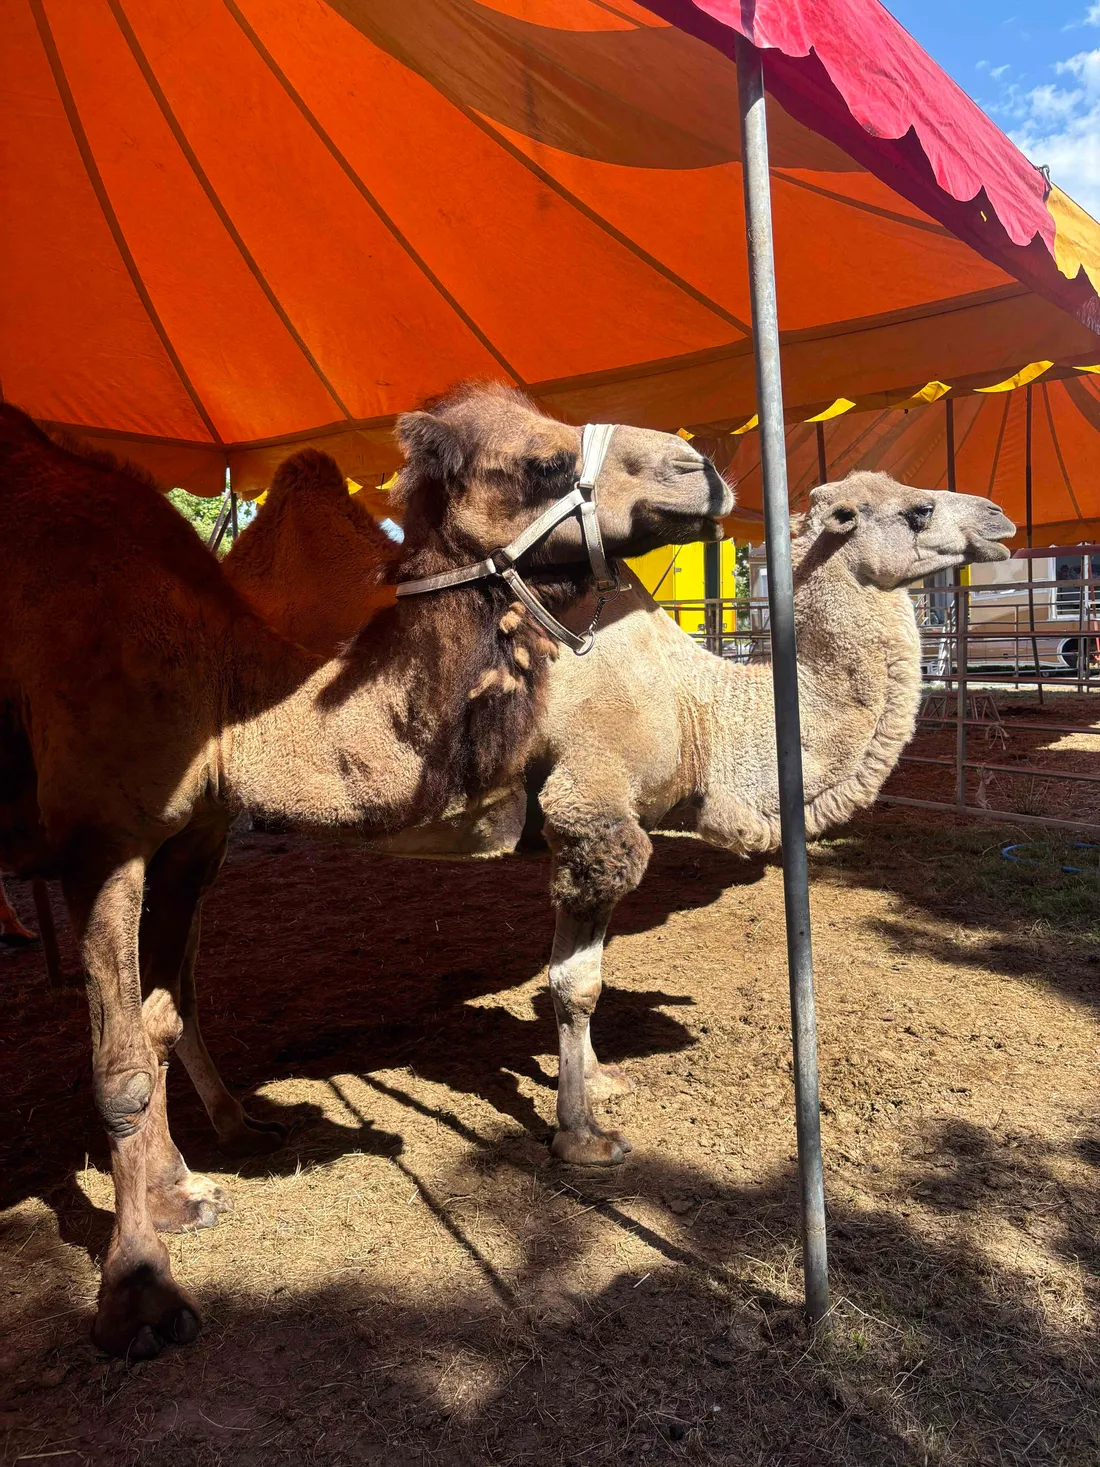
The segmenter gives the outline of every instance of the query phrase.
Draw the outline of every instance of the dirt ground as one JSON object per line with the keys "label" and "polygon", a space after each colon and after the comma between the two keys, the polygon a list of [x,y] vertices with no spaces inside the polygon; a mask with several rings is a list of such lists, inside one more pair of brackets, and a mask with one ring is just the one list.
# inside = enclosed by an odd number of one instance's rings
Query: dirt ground
{"label": "dirt ground", "polygon": [[[1100,878],[1001,858],[1013,835],[880,808],[811,853],[834,1316],[832,1340],[814,1341],[802,1326],[781,878],[774,864],[744,863],[684,838],[659,837],[648,881],[616,914],[594,1034],[601,1056],[627,1065],[638,1093],[607,1108],[636,1149],[619,1171],[584,1171],[548,1161],[556,1050],[544,976],[552,929],[542,860],[459,866],[386,860],[301,839],[241,835],[208,906],[201,966],[209,1047],[254,1110],[296,1119],[283,1153],[227,1172],[184,1074],[170,1077],[174,1131],[189,1160],[230,1187],[236,1206],[215,1230],[169,1239],[175,1267],[206,1311],[201,1341],[138,1366],[103,1360],[86,1337],[111,1206],[104,1145],[91,1108],[84,1000],[79,990],[44,991],[39,953],[0,956],[0,1103],[5,1109],[0,1227],[0,1461],[254,1467],[269,1464],[807,1464],[1095,1464],[1100,1458],[1100,1374],[1098,1370]],[[29,919],[29,890],[12,882],[12,896]]]}

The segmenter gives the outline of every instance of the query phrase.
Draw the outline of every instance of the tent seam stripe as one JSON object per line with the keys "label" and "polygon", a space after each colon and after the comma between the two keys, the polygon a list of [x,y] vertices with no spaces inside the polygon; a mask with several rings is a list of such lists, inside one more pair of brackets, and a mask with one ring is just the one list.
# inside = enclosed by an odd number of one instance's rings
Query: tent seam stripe
{"label": "tent seam stripe", "polygon": [[742,333],[747,338],[751,338],[751,327],[681,277],[580,199],[508,140],[485,118],[461,101],[434,75],[411,63],[399,43],[386,36],[390,54],[415,74],[423,78],[462,115],[548,188],[633,255],[707,310]]}
{"label": "tent seam stripe", "polygon": [[858,211],[883,218],[952,241],[959,242],[957,236],[952,235],[949,230],[934,221],[914,219],[892,210],[860,200],[847,197],[839,193],[800,179],[782,170],[773,168],[771,174],[790,186],[802,189]]}
{"label": "tent seam stripe", "polygon": [[133,30],[119,0],[107,0],[108,5],[151,93],[185,159],[227,233],[284,327],[340,411],[350,420],[352,415],[296,328],[245,243],[201,165],[169,103]]}
{"label": "tent seam stripe", "polygon": [[223,0],[225,7],[268,68],[347,177],[401,248],[476,338],[519,387],[526,385],[523,378],[467,312],[421,256],[373,194],[300,95],[233,0]]}
{"label": "tent seam stripe", "polygon": [[1077,500],[1066,468],[1054,422],[1046,383],[1039,383],[1042,390],[1045,410],[1054,450],[1065,485],[1068,494],[1079,519],[1084,519],[1080,506]]}
{"label": "tent seam stripe", "polygon": [[1006,393],[1001,424],[998,434],[988,485],[986,498],[992,500],[1000,458],[1006,433],[1012,399],[1012,393]]}
{"label": "tent seam stripe", "polygon": [[959,457],[967,441],[977,424],[980,413],[981,399],[976,397],[966,397],[955,400],[961,403],[978,403],[978,407],[973,413],[961,437],[956,444],[955,455],[956,472]]}
{"label": "tent seam stripe", "polygon": [[223,440],[181,360],[160,318],[128,244],[91,150],[42,1],[29,0],[29,5],[64,112],[89,182],[120,257],[143,308],[196,412],[211,435],[211,447],[223,447]]}
{"label": "tent seam stripe", "polygon": [[449,99],[476,125],[542,183],[642,262],[716,317],[751,339],[751,327],[693,285],[602,216],[511,143],[486,119]]}

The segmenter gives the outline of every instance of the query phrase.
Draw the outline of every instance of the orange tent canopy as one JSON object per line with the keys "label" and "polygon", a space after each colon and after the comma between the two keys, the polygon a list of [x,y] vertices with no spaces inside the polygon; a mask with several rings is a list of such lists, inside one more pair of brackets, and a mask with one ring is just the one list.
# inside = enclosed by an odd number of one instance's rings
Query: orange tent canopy
{"label": "orange tent canopy", "polygon": [[146,463],[166,482],[218,493],[227,464],[243,493],[259,490],[292,444],[327,445],[350,475],[366,478],[394,467],[393,415],[468,375],[512,379],[561,415],[663,426],[736,424],[755,410],[732,41],[738,29],[765,48],[787,406],[805,413],[836,398],[893,400],[936,378],[956,384],[1007,374],[1038,358],[1064,363],[1098,360],[1098,228],[1045,181],[874,0],[760,0],[749,23],[738,4],[617,0],[20,0],[6,0],[0,49],[0,263],[7,295],[0,325],[0,387],[41,420],[77,428]]}
{"label": "orange tent canopy", "polygon": [[[1084,374],[1062,380],[1037,380],[1031,387],[1033,539],[1036,546],[1100,541],[1100,378]],[[947,488],[947,404],[940,401],[880,412],[849,412],[821,425],[829,480],[838,480],[853,469],[881,469],[914,486],[935,489]],[[1021,527],[1014,543],[1024,544],[1028,388],[964,397],[953,402],[957,490],[992,498]],[[749,433],[729,440],[723,460],[738,481],[738,509],[731,524],[734,533],[759,539],[761,494],[758,434]],[[805,508],[809,490],[820,482],[816,424],[803,422],[787,429],[788,469],[792,509]]]}

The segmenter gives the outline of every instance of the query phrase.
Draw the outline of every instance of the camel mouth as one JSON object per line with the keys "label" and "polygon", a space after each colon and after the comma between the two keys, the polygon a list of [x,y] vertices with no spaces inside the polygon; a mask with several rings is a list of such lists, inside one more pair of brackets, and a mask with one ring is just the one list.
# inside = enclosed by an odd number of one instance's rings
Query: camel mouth
{"label": "camel mouth", "polygon": [[665,522],[665,532],[669,544],[684,544],[698,541],[711,542],[722,540],[724,533],[719,512],[693,513],[666,506],[655,506],[656,511]]}
{"label": "camel mouth", "polygon": [[[972,559],[978,563],[983,563],[1003,561],[1011,557],[1011,549],[999,540],[981,538],[975,537],[971,543]],[[1014,527],[1008,533],[1014,533]]]}

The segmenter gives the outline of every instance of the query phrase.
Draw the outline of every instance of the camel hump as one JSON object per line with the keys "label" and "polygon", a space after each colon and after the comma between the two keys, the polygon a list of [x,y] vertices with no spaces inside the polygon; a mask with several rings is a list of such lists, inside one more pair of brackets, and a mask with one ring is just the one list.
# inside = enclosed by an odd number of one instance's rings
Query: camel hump
{"label": "camel hump", "polygon": [[280,465],[273,478],[270,494],[273,498],[308,495],[322,496],[339,495],[342,499],[347,497],[346,481],[342,471],[330,455],[314,449],[304,449],[291,456]]}
{"label": "camel hump", "polygon": [[53,442],[28,414],[7,401],[0,400],[0,449],[9,450],[23,447],[30,443],[53,448]]}

